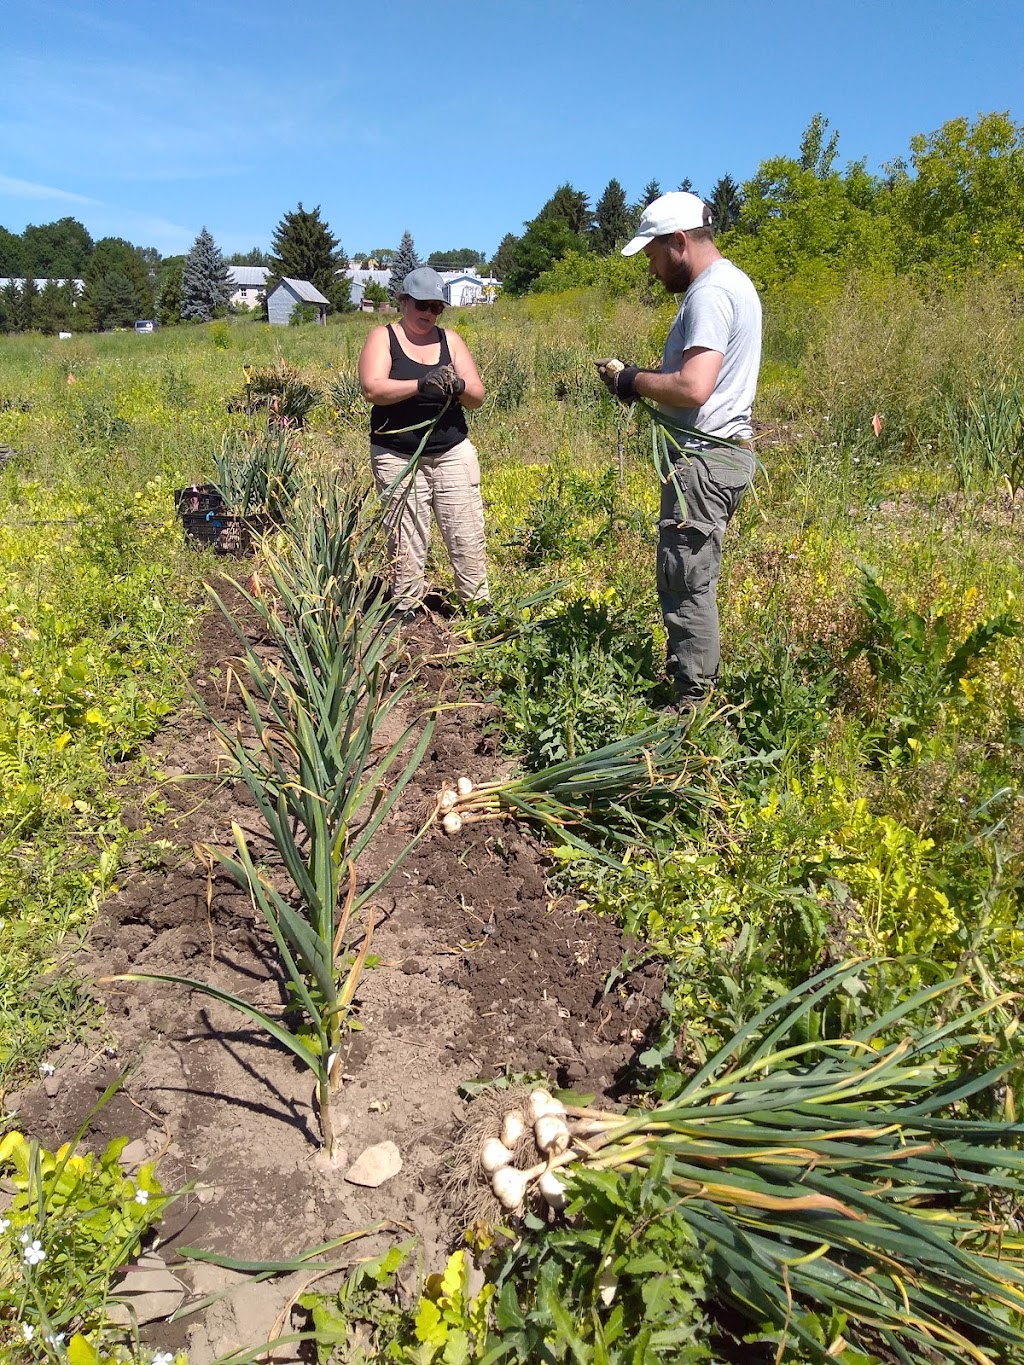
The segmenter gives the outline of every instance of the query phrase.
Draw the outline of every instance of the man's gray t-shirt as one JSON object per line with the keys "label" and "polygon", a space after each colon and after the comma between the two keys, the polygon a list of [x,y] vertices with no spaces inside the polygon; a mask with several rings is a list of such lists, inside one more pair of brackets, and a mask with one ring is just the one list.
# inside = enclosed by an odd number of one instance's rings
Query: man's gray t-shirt
{"label": "man's gray t-shirt", "polygon": [[677,409],[661,403],[662,410],[679,422],[714,436],[732,439],[748,439],[752,436],[751,414],[761,359],[761,304],[754,285],[745,273],[726,259],[717,260],[704,270],[688,289],[664,348],[662,372],[678,372],[684,352],[696,346],[720,352],[723,360],[716,387],[707,402],[698,409]]}

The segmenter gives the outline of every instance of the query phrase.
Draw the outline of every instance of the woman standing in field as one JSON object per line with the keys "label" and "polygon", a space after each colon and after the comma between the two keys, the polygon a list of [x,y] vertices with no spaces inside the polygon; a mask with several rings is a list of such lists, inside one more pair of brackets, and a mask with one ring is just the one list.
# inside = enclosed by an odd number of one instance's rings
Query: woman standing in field
{"label": "woman standing in field", "polygon": [[[377,490],[388,499],[393,573],[392,590],[396,612],[407,622],[422,608],[425,591],[425,566],[433,512],[445,542],[453,568],[457,595],[463,604],[486,602],[489,598],[479,464],[475,447],[469,440],[464,409],[482,406],[485,389],[469,351],[459,336],[436,325],[445,305],[441,278],[432,268],[420,267],[406,276],[398,296],[399,318],[397,324],[375,327],[368,336],[359,359],[359,378],[363,394],[373,405],[370,427],[371,462]],[[409,462],[423,444],[414,466]]]}

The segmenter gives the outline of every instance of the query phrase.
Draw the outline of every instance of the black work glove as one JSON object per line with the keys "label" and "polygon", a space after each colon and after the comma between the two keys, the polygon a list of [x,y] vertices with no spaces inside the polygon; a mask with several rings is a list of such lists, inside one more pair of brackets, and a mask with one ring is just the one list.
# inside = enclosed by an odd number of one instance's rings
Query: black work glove
{"label": "black work glove", "polygon": [[612,395],[624,403],[634,403],[637,398],[635,387],[636,376],[642,371],[636,365],[626,365],[613,356],[595,361],[600,377]]}
{"label": "black work glove", "polygon": [[459,397],[465,390],[465,381],[458,376],[453,366],[449,364],[435,367],[419,379],[416,392],[421,396],[437,400]]}

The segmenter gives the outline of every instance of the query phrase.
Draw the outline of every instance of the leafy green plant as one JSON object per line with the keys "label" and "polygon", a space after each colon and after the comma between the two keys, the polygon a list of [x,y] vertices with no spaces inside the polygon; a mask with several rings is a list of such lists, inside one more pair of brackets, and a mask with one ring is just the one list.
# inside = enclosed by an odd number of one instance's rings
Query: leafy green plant
{"label": "leafy green plant", "polygon": [[108,1310],[115,1292],[114,1274],[136,1254],[147,1231],[158,1221],[168,1201],[154,1173],[155,1163],[144,1164],[134,1181],[125,1175],[117,1160],[128,1139],[112,1141],[100,1156],[76,1152],[80,1137],[52,1154],[14,1130],[0,1139],[0,1165],[13,1195],[0,1220],[0,1352],[19,1360],[63,1358],[65,1350],[71,1360],[99,1360],[99,1350],[123,1335],[111,1325]]}
{"label": "leafy green plant", "polygon": [[922,734],[933,725],[945,705],[967,701],[961,685],[972,668],[999,639],[1021,636],[1021,623],[1007,611],[976,625],[960,643],[951,642],[948,620],[940,613],[929,619],[914,611],[901,612],[871,571],[861,570],[861,604],[865,619],[862,629],[846,653],[849,661],[864,656],[884,690],[879,693],[879,705],[885,708],[884,723],[878,739],[889,744],[889,754],[898,760],[901,753],[920,751]]}
{"label": "leafy green plant", "polygon": [[707,1292],[707,1269],[702,1249],[668,1178],[664,1161],[620,1179],[603,1172],[581,1170],[572,1182],[573,1206],[582,1216],[575,1225],[550,1227],[534,1214],[526,1216],[528,1235],[514,1244],[495,1275],[494,1325],[481,1359],[487,1363],[553,1361],[587,1365],[654,1365],[668,1359],[681,1365],[714,1359],[709,1347],[704,1302]]}
{"label": "leafy green plant", "polygon": [[522,753],[527,768],[534,769],[588,752],[627,734],[646,728],[653,720],[650,703],[657,676],[651,631],[632,609],[617,604],[613,596],[592,594],[566,602],[558,601],[519,621],[511,638],[482,655],[477,666],[487,681],[499,687],[505,733]]}

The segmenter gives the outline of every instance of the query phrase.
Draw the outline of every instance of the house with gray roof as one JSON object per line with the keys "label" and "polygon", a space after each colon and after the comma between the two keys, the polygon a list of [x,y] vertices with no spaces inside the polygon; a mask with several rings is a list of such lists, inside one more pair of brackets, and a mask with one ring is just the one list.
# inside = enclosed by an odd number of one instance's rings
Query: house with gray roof
{"label": "house with gray roof", "polygon": [[259,301],[259,296],[265,287],[267,278],[270,272],[267,266],[250,266],[228,265],[228,279],[234,289],[228,302],[239,307],[255,308]]}
{"label": "house with gray roof", "polygon": [[299,305],[312,304],[318,307],[318,321],[320,325],[326,325],[326,316],[329,300],[309,282],[283,278],[267,296],[268,319],[271,325],[287,325],[290,321],[293,313]]}

